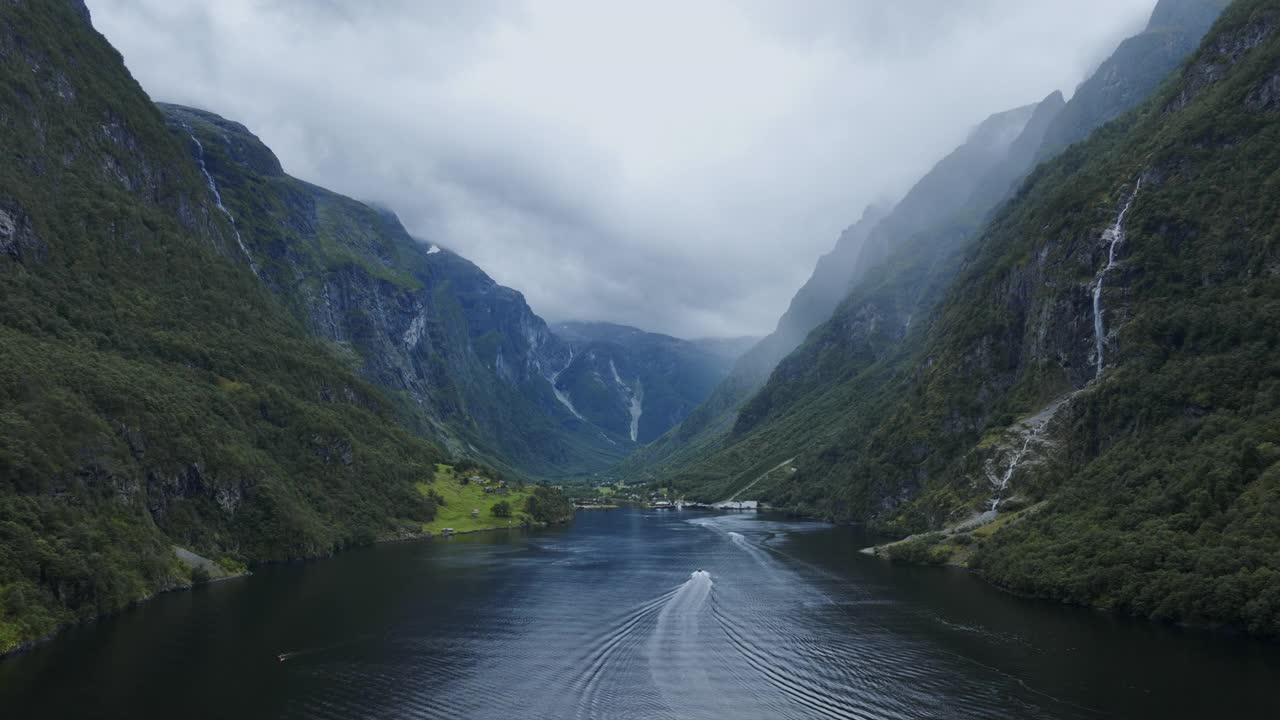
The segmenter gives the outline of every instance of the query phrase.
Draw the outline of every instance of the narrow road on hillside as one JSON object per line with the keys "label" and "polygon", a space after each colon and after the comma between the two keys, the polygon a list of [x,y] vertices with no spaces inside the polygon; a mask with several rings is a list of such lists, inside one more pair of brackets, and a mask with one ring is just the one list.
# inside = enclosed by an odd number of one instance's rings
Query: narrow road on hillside
{"label": "narrow road on hillside", "polygon": [[773,472],[795,461],[796,457],[792,457],[769,469],[756,478],[746,486],[737,491],[729,498],[720,502],[729,502],[737,500],[738,496],[744,493],[769,475]]}

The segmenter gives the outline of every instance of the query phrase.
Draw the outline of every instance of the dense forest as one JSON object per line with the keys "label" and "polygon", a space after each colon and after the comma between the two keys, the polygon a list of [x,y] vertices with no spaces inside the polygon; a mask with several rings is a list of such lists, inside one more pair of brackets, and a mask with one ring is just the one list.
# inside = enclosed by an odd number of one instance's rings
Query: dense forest
{"label": "dense forest", "polygon": [[[259,280],[260,264],[245,251],[255,227],[227,212],[189,134],[176,132],[125,69],[120,57],[91,26],[82,4],[74,2],[18,2],[0,6],[0,265],[0,653],[48,634],[60,625],[116,610],[159,591],[190,584],[194,568],[177,557],[174,546],[197,553],[230,572],[256,562],[325,554],[356,544],[420,534],[436,513],[435,500],[417,489],[449,455],[396,395],[373,383],[350,348],[313,333],[299,313]],[[528,512],[538,519],[563,519],[561,500],[541,489]]]}

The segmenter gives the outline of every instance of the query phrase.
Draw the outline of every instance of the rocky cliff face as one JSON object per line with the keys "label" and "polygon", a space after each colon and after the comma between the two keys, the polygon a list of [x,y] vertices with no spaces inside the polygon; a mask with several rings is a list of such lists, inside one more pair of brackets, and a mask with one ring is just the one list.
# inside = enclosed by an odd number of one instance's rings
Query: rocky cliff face
{"label": "rocky cliff face", "polygon": [[274,154],[244,127],[207,112],[171,105],[161,105],[173,134],[206,169],[239,231],[242,243],[259,278],[316,334],[357,358],[362,376],[405,397],[407,408],[423,430],[442,438],[456,453],[471,454],[533,474],[556,476],[601,469],[624,449],[558,400],[551,381],[569,365],[571,347],[551,332],[518,292],[497,284],[475,265],[445,248],[411,238],[394,215],[286,176]]}
{"label": "rocky cliff face", "polygon": [[1158,0],[1145,31],[1124,41],[1108,59],[1081,85],[1045,133],[1043,142],[1037,154],[1041,160],[1053,157],[1068,146],[1085,138],[1094,130],[1137,106],[1195,49],[1229,0]]}
{"label": "rocky cliff face", "polygon": [[[1257,183],[1280,167],[1274,144],[1280,116],[1253,108],[1248,97],[1267,81],[1280,57],[1279,4],[1240,1],[1230,8],[1194,55],[1147,104],[1072,151],[1076,161],[1052,165],[1032,181],[1023,202],[986,235],[940,311],[939,333],[928,341],[917,387],[921,400],[894,408],[881,436],[869,440],[873,453],[901,456],[889,434],[914,426],[914,436],[947,449],[924,463],[907,501],[890,509],[905,524],[936,527],[971,510],[961,499],[990,494],[988,467],[1001,466],[1010,493],[1036,512],[1009,511],[1016,521],[979,546],[971,562],[994,580],[1023,592],[1123,609],[1155,618],[1229,623],[1266,636],[1280,633],[1280,599],[1275,550],[1280,540],[1268,515],[1276,505],[1275,412],[1263,398],[1275,394],[1271,361],[1261,350],[1274,344],[1277,251],[1270,232],[1277,201]],[[1033,439],[1014,418],[1049,418]],[[1020,461],[1014,447],[1031,447],[1035,462]]]}

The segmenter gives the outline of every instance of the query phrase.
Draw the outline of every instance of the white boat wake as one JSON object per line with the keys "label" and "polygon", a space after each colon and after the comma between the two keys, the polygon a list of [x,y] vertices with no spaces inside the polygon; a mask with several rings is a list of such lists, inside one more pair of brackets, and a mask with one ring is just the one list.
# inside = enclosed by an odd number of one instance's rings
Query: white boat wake
{"label": "white boat wake", "polygon": [[691,576],[662,607],[648,644],[649,667],[653,681],[670,707],[685,712],[692,708],[711,710],[707,703],[718,704],[714,688],[707,675],[707,669],[713,659],[708,651],[713,646],[699,638],[702,621],[710,618],[709,600],[713,586],[710,574],[698,569]]}

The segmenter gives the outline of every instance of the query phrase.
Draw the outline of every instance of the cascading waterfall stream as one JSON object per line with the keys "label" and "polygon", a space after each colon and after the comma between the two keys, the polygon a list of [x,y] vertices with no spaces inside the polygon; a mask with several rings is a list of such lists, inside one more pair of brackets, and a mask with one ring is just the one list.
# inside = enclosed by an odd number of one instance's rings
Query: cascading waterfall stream
{"label": "cascading waterfall stream", "polygon": [[209,189],[215,201],[216,207],[226,216],[232,227],[235,238],[239,247],[246,258],[250,268],[256,277],[261,277],[260,272],[251,254],[244,243],[235,219],[228,209],[224,205],[220,192],[214,179],[208,170],[205,161],[205,155],[203,145],[199,140],[190,126],[184,125],[184,129],[188,131],[189,136],[197,148],[197,159],[199,167],[205,178]]}
{"label": "cascading waterfall stream", "polygon": [[1040,431],[1041,426],[1035,426],[1025,437],[1022,446],[1014,455],[1002,476],[998,478],[991,478],[995,491],[988,509],[993,512],[997,511],[1014,473],[1029,449],[1031,443]]}
{"label": "cascading waterfall stream", "polygon": [[628,399],[628,408],[630,416],[630,438],[632,442],[637,442],[639,423],[643,410],[643,388],[637,376],[635,389],[625,383],[619,374],[614,361],[610,358],[610,366],[614,380]]}
{"label": "cascading waterfall stream", "polygon": [[1097,273],[1092,294],[1095,332],[1096,378],[1102,375],[1104,368],[1105,329],[1103,319],[1102,293],[1105,276],[1115,266],[1115,254],[1117,246],[1124,241],[1125,236],[1123,223],[1141,187],[1140,176],[1132,193],[1118,214],[1113,224],[1103,234],[1102,238],[1108,242],[1107,264]]}
{"label": "cascading waterfall stream", "polygon": [[555,397],[568,410],[579,420],[585,420],[581,414],[577,411],[567,393],[560,390],[557,385],[558,379],[561,374],[571,366],[575,356],[571,348],[569,351],[569,357],[564,368],[551,374],[549,381]]}
{"label": "cascading waterfall stream", "polygon": [[[993,488],[993,495],[988,505],[988,513],[996,513],[1014,474],[1035,442],[1042,441],[1040,436],[1062,407],[1066,406],[1077,393],[1073,392],[1056,399],[1033,416],[1018,424],[1022,439],[1021,447],[1014,454],[1002,475],[998,476],[992,471],[989,459],[986,468],[987,477]],[[1046,438],[1043,442],[1048,442]]]}

